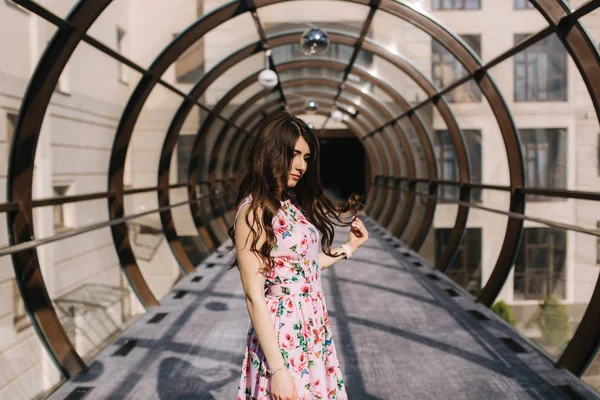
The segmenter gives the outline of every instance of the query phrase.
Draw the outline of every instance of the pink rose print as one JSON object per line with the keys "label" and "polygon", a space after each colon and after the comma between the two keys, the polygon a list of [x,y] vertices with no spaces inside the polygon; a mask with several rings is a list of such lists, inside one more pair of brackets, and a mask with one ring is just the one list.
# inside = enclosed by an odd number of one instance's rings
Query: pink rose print
{"label": "pink rose print", "polygon": [[297,357],[292,358],[290,362],[291,364],[297,372],[301,373],[302,371],[308,367],[308,360],[305,354],[304,353],[300,353]]}
{"label": "pink rose print", "polygon": [[283,337],[281,344],[282,348],[286,350],[291,350],[296,348],[298,343],[297,342],[297,337],[296,337],[289,333],[285,333]]}
{"label": "pink rose print", "polygon": [[[293,400],[348,400],[344,383],[339,366],[339,361],[331,336],[327,310],[322,290],[313,291],[322,285],[317,255],[322,250],[319,242],[320,233],[292,200],[284,204],[279,212],[273,217],[272,226],[278,242],[271,253],[274,264],[265,275],[265,288],[267,295],[267,304],[277,335],[280,350],[297,386],[298,398]],[[235,400],[266,400],[271,398],[270,389],[270,379],[265,373],[265,356],[261,349],[254,328],[250,325],[237,393]],[[274,296],[268,294],[270,290],[281,294]]]}
{"label": "pink rose print", "polygon": [[286,299],[284,303],[287,310],[288,311],[292,311],[295,309],[295,305],[293,299],[289,298]]}
{"label": "pink rose print", "polygon": [[276,217],[273,222],[273,228],[274,232],[281,235],[282,234],[289,229],[289,225],[287,221],[287,219],[280,215],[280,216]]}
{"label": "pink rose print", "polygon": [[308,322],[304,322],[302,329],[302,335],[304,338],[308,338],[311,334],[311,327],[309,323]]}
{"label": "pink rose print", "polygon": [[275,314],[277,311],[278,307],[278,303],[274,302],[272,302],[270,308],[270,310],[271,314]]}
{"label": "pink rose print", "polygon": [[299,248],[299,253],[302,254],[306,254],[308,250],[308,241],[306,237],[304,236],[300,243]]}

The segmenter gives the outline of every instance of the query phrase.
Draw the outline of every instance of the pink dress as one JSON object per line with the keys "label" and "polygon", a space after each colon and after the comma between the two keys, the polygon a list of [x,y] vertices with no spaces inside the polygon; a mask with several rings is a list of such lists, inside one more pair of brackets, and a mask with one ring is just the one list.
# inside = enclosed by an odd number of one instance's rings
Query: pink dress
{"label": "pink dress", "polygon": [[[271,253],[276,265],[267,275],[265,285],[265,295],[267,306],[270,311],[281,353],[287,368],[295,379],[299,399],[306,400],[321,399],[334,400],[346,400],[347,396],[334,344],[324,297],[321,286],[318,256],[320,249],[319,236],[317,230],[304,216],[299,208],[291,200],[281,201],[282,205],[272,224],[277,242]],[[248,333],[245,353],[237,395],[237,400],[270,400],[270,379],[265,375],[268,365],[251,323]],[[250,195],[239,206],[238,213],[242,206],[252,201]]]}

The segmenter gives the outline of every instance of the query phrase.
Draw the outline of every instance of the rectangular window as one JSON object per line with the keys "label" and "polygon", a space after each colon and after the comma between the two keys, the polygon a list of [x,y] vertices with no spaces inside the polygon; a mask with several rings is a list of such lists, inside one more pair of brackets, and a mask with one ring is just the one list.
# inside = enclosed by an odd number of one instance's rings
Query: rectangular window
{"label": "rectangular window", "polygon": [[[67,228],[67,226],[65,223],[65,204],[58,204],[53,206],[53,210],[54,230],[63,230]],[[69,185],[55,185],[53,188],[54,196],[55,198],[60,197],[65,197],[69,188]]]}
{"label": "rectangular window", "polygon": [[[432,40],[432,78],[435,85],[441,89],[446,87],[467,75],[466,71],[460,62],[444,47],[437,40]],[[474,80],[471,80],[466,83],[461,85],[445,95],[446,99],[451,102],[463,103],[468,102],[478,102],[482,100],[480,88]],[[466,34],[460,36],[471,48],[479,57],[481,53],[481,35],[477,34]]]}
{"label": "rectangular window", "polygon": [[[434,141],[434,145],[438,167],[438,175],[441,180],[458,182],[459,178],[459,172],[455,149],[450,134],[447,130],[437,130]],[[482,173],[482,159],[481,148],[482,138],[480,130],[466,129],[463,133],[471,165],[471,182],[476,183],[481,183]],[[447,201],[456,200],[459,196],[459,186],[440,185],[438,190],[438,196],[444,197]],[[477,202],[481,201],[481,189],[472,189],[471,194],[471,200]],[[440,202],[445,202],[441,198]]]}
{"label": "rectangular window", "polygon": [[[547,188],[555,188],[566,189],[567,185],[567,169],[566,165],[567,143],[567,138],[566,129],[556,128],[538,128],[534,129],[519,129],[519,133],[525,162],[525,169],[526,187]],[[526,199],[537,201],[557,200],[557,198],[549,198],[541,196],[528,195]]]}
{"label": "rectangular window", "polygon": [[[458,252],[447,273],[450,278],[455,282],[475,296],[478,294],[481,288],[481,260],[482,228],[467,228],[465,235],[459,247]],[[443,252],[446,245],[449,241],[452,230],[451,228],[435,229],[435,245],[436,265]]]}
{"label": "rectangular window", "polygon": [[524,228],[523,242],[520,247],[515,264],[514,277],[514,299],[520,299],[537,300],[554,295],[564,299],[566,291],[566,232],[550,228]]}
{"label": "rectangular window", "polygon": [[514,0],[514,9],[535,9],[535,8],[532,3],[528,0]]}
{"label": "rectangular window", "polygon": [[481,0],[432,0],[431,6],[433,10],[457,10],[480,9],[481,7]]}
{"label": "rectangular window", "polygon": [[[125,54],[125,40],[126,32],[122,27],[116,26],[117,52],[124,57]],[[119,81],[123,83],[128,83],[127,74],[127,68],[124,64],[117,60],[119,71],[118,70],[119,77]]]}
{"label": "rectangular window", "polygon": [[[527,48],[514,56],[514,101],[567,101],[567,54],[564,47],[556,35],[553,35]],[[515,34],[514,39],[515,45],[526,38],[529,34]]]}

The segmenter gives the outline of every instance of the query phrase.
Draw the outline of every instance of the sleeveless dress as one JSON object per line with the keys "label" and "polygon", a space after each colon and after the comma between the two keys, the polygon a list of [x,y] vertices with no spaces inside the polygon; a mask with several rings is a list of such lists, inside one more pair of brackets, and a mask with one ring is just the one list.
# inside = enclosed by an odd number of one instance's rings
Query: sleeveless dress
{"label": "sleeveless dress", "polygon": [[[318,231],[305,217],[297,206],[290,200],[281,201],[281,208],[273,219],[272,225],[276,239],[276,244],[271,252],[275,265],[265,278],[265,297],[272,319],[281,353],[286,367],[295,379],[299,400],[347,400],[346,390],[332,336],[324,297],[321,286],[318,258],[320,243]],[[268,364],[260,346],[252,325],[250,324],[237,394],[237,400],[271,400],[270,389],[270,380],[266,375]],[[239,206],[236,217],[242,206],[252,201],[249,195]]]}

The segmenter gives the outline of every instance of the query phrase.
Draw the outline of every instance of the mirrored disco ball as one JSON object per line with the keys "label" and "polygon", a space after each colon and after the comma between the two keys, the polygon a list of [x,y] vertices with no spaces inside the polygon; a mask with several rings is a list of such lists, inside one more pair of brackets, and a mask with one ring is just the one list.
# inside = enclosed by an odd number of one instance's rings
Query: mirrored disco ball
{"label": "mirrored disco ball", "polygon": [[317,55],[322,54],[328,49],[329,43],[329,39],[326,33],[319,28],[313,27],[306,31],[302,36],[300,44],[302,49],[306,55]]}

